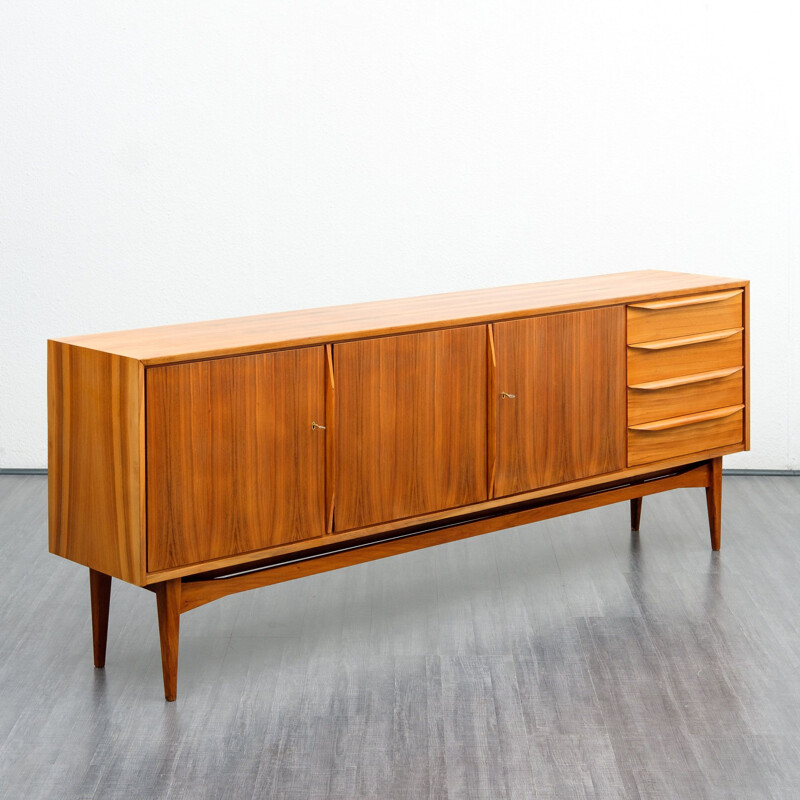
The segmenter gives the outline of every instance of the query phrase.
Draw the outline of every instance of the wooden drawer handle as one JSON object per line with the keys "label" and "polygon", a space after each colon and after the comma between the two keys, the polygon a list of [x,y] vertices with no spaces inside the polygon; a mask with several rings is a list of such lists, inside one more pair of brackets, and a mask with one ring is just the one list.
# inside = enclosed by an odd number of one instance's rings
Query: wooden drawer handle
{"label": "wooden drawer handle", "polygon": [[646,431],[659,431],[688,425],[699,422],[723,418],[731,415],[739,411],[744,408],[743,404],[731,406],[689,415],[654,421],[633,426],[629,426],[629,430]]}
{"label": "wooden drawer handle", "polygon": [[640,303],[628,304],[633,308],[637,308],[651,310],[661,310],[671,308],[711,303],[721,301],[735,297],[742,294],[742,290],[731,291],[711,294],[696,295],[692,296]]}
{"label": "wooden drawer handle", "polygon": [[655,381],[631,385],[627,388],[647,391],[658,390],[708,381],[721,378],[727,377],[743,370],[743,366],[731,367],[733,368],[722,369],[701,373],[687,375]]}
{"label": "wooden drawer handle", "polygon": [[705,342],[725,339],[735,335],[741,332],[743,328],[739,327],[737,328],[698,334],[676,338],[637,343],[627,345],[632,348],[651,350],[658,350],[671,348]]}

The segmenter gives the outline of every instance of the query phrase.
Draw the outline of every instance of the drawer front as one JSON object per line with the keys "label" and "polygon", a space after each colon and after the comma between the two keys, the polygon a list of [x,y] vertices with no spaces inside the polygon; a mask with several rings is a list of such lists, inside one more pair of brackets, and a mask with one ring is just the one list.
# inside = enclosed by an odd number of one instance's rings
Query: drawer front
{"label": "drawer front", "polygon": [[[723,409],[719,410],[724,416],[662,429],[644,430],[628,428],[628,465],[633,466],[651,463],[674,457],[739,443],[743,441],[743,412],[741,408],[731,413]],[[669,419],[662,422],[669,423]]]}
{"label": "drawer front", "polygon": [[678,337],[693,334],[742,327],[743,294],[742,290],[723,292],[632,304],[627,307],[627,343],[637,343]]}
{"label": "drawer front", "polygon": [[645,382],[656,381],[686,375],[690,375],[743,365],[743,342],[741,330],[731,330],[698,335],[712,337],[704,340],[695,340],[691,337],[628,346],[628,356],[627,361],[629,386]]}
{"label": "drawer front", "polygon": [[732,368],[640,384],[628,388],[628,424],[633,425],[654,420],[670,418],[739,404],[743,402],[743,367]]}

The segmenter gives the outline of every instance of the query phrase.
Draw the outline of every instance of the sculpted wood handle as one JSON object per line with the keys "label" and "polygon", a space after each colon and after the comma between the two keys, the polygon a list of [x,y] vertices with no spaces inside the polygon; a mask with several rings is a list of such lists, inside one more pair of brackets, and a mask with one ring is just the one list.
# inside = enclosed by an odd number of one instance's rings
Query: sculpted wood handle
{"label": "sculpted wood handle", "polygon": [[710,294],[697,295],[686,297],[640,303],[630,304],[630,307],[651,310],[660,310],[672,308],[711,303],[733,298],[743,293],[740,289],[732,291]]}
{"label": "sculpted wood handle", "polygon": [[658,350],[678,347],[705,342],[725,339],[735,335],[744,329],[741,327],[724,330],[691,335],[683,337],[630,344],[628,346],[635,349]]}
{"label": "sculpted wood handle", "polygon": [[699,422],[723,418],[731,415],[743,409],[743,404],[736,405],[689,415],[630,426],[629,430],[646,431],[659,431],[688,425]]}
{"label": "sculpted wood handle", "polygon": [[735,367],[688,375],[654,381],[631,385],[627,388],[639,390],[651,391],[703,382],[721,378],[727,377],[743,370],[743,366]]}

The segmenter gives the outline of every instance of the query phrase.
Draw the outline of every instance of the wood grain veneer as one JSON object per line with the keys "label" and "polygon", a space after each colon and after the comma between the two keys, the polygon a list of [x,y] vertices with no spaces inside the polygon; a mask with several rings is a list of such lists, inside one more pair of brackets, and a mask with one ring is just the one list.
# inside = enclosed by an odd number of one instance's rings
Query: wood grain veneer
{"label": "wood grain veneer", "polygon": [[743,385],[743,367],[740,366],[693,375],[640,384],[628,389],[628,424],[632,425],[664,418],[679,416],[737,404],[744,402]]}
{"label": "wood grain veneer", "polygon": [[625,313],[623,307],[609,307],[493,324],[497,367],[496,384],[506,397],[496,394],[492,409],[496,415],[497,443],[494,496],[502,496],[614,471],[625,465]]}
{"label": "wood grain veneer", "polygon": [[374,336],[494,321],[672,296],[739,288],[746,282],[734,279],[667,271],[649,270],[475,290],[262,315],[63,338],[58,341],[128,357],[149,365],[269,350],[300,345],[322,344]]}
{"label": "wood grain veneer", "polygon": [[629,343],[672,338],[688,335],[741,327],[742,323],[742,290],[731,291],[676,298],[640,304],[629,304],[627,311],[627,334]]}
{"label": "wood grain veneer", "polygon": [[326,530],[325,485],[325,429],[312,430],[312,422],[325,423],[325,348],[314,347],[151,368],[147,371],[148,560],[148,570],[156,571],[213,559],[322,535]]}
{"label": "wood grain veneer", "polygon": [[[554,487],[544,487],[536,490],[491,499],[455,509],[446,509],[342,532],[336,532],[315,538],[267,548],[260,551],[246,553],[202,563],[148,573],[147,582],[150,587],[163,581],[177,577],[186,577],[239,567],[246,568],[251,564],[276,557],[291,556],[328,545],[348,547],[365,539],[396,535],[410,528],[434,527],[454,517],[466,513],[485,515],[503,514],[510,506],[549,496],[555,491]],[[609,483],[633,480],[641,476],[659,473],[686,464],[687,460],[685,455],[637,466],[627,466],[614,472],[571,481],[557,487],[558,492],[594,492],[598,487]],[[743,449],[737,444],[712,448],[703,451],[703,458],[717,457],[734,453]]]}
{"label": "wood grain veneer", "polygon": [[628,464],[632,466],[650,463],[676,456],[703,452],[712,448],[743,442],[743,413],[741,409],[720,417],[704,418],[672,427],[656,428],[647,430],[632,428],[628,430]]}
{"label": "wood grain veneer", "polygon": [[743,337],[741,331],[729,332],[724,337],[658,349],[642,349],[638,346],[628,346],[627,367],[627,378],[629,385],[734,367],[743,366]]}
{"label": "wood grain veneer", "polygon": [[468,326],[433,332],[393,336],[335,345],[333,349],[337,377],[336,474],[348,478],[339,482],[334,521],[336,532],[477,502],[487,497],[486,402],[487,383],[486,330],[484,326]]}
{"label": "wood grain veneer", "polygon": [[48,341],[48,453],[49,547],[51,552],[122,580],[142,585],[145,577],[144,538],[144,370],[137,361],[115,355]]}

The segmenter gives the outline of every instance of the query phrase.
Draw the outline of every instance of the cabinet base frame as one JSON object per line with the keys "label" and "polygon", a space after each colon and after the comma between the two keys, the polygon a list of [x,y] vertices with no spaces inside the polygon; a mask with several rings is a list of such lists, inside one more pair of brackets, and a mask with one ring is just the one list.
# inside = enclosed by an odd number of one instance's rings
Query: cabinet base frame
{"label": "cabinet base frame", "polygon": [[[631,528],[638,531],[643,497],[676,488],[703,487],[706,492],[712,550],[720,550],[721,518],[721,456],[670,470],[638,476],[634,479],[560,494],[505,508],[502,512],[481,516],[458,516],[434,528],[410,529],[390,538],[373,541],[349,542],[346,547],[333,545],[288,561],[286,557],[180,578],[175,578],[143,587],[156,593],[165,696],[168,701],[176,700],[179,630],[179,620],[181,614],[228,595],[475,536],[486,533],[624,501],[631,502]],[[110,577],[90,570],[95,665],[103,667],[109,608]]]}

